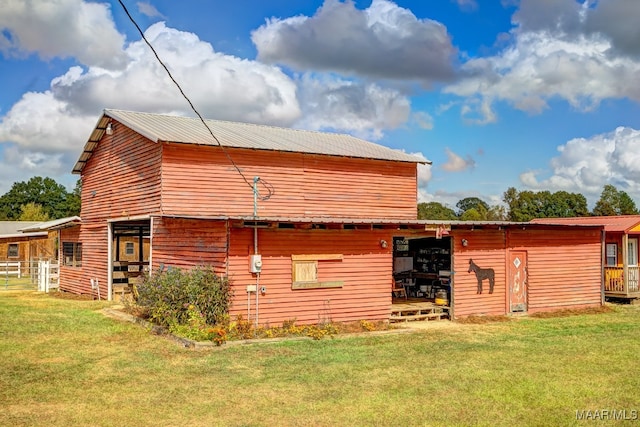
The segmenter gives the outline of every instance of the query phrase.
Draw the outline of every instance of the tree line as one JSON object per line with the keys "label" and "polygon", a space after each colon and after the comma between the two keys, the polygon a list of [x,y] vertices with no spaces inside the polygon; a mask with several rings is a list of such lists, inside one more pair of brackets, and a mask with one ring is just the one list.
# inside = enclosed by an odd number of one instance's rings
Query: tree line
{"label": "tree line", "polygon": [[9,191],[0,197],[0,220],[33,221],[45,221],[78,215],[80,214],[80,206],[81,180],[77,181],[75,188],[69,193],[64,186],[51,178],[34,177],[26,182],[15,182]]}
{"label": "tree line", "polygon": [[[605,185],[599,199],[596,203],[593,210],[589,211],[586,199],[582,194],[563,191],[554,192],[544,191],[519,191],[511,187],[504,192],[502,200],[505,205],[490,205],[478,197],[468,197],[457,202],[455,210],[438,202],[418,203],[418,219],[443,220],[483,221],[507,221],[525,222],[535,218],[626,215],[639,213],[634,201],[626,192],[618,190],[614,185]],[[51,178],[34,177],[26,182],[15,182],[9,191],[0,197],[0,220],[46,221],[80,214],[81,179],[77,181],[75,187],[71,192]]]}
{"label": "tree line", "polygon": [[552,192],[548,191],[519,191],[511,186],[503,195],[504,205],[495,205],[491,206],[480,198],[474,197],[465,198],[457,202],[455,210],[437,202],[418,203],[418,218],[434,220],[493,221],[508,221],[525,222],[537,218],[630,215],[639,213],[634,201],[626,192],[618,190],[614,185],[605,185],[599,199],[596,203],[593,210],[589,211],[586,198],[582,194],[563,191]]}

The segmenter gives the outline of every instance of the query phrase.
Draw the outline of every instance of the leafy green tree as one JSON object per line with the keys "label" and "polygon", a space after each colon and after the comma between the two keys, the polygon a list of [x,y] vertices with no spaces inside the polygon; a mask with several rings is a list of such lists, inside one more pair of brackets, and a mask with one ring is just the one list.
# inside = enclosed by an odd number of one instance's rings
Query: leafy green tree
{"label": "leafy green tree", "polygon": [[18,219],[20,221],[38,221],[43,222],[49,220],[49,215],[43,210],[42,206],[31,202],[21,206],[21,213]]}
{"label": "leafy green tree", "polygon": [[504,221],[508,219],[508,218],[505,207],[501,205],[493,205],[495,206],[491,206],[489,210],[487,211],[486,220],[491,221]]}
{"label": "leafy green tree", "polygon": [[55,219],[79,214],[79,203],[72,198],[70,199],[69,194],[63,185],[59,184],[51,178],[33,177],[27,182],[20,182],[14,183],[10,190],[0,197],[0,217],[10,220],[17,220],[21,214],[21,207],[26,204],[33,203],[40,205],[45,213],[51,218]]}
{"label": "leafy green tree", "polygon": [[426,203],[424,202],[418,204],[418,219],[441,220],[456,220],[457,216],[453,209],[447,207],[437,202],[430,202]]}
{"label": "leafy green tree", "polygon": [[481,221],[486,220],[487,212],[488,212],[481,204],[477,208],[473,207],[466,210],[460,215],[459,219],[463,221]]}
{"label": "leafy green tree", "polygon": [[615,186],[608,184],[604,186],[604,187],[599,200],[597,201],[593,211],[593,216],[610,216],[621,215],[638,214],[638,210],[634,202],[626,192],[617,190]]}
{"label": "leafy green tree", "polygon": [[468,197],[461,200],[455,205],[458,209],[458,213],[460,217],[467,211],[471,209],[474,209],[480,213],[483,209],[486,213],[490,208],[488,204],[479,198],[475,197]]}
{"label": "leafy green tree", "polygon": [[507,190],[503,196],[503,200],[508,208],[508,219],[512,221],[529,221],[534,218],[574,217],[588,215],[588,211],[586,198],[582,195],[577,193],[570,193],[563,191],[552,193],[548,191],[534,192],[530,190],[519,192],[513,187]]}

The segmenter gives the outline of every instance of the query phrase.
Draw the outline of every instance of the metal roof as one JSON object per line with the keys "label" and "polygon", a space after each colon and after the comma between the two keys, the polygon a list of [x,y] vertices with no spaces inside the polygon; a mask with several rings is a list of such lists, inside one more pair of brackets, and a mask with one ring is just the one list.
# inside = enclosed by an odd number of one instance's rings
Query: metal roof
{"label": "metal roof", "polygon": [[[464,228],[483,227],[533,227],[537,228],[549,226],[567,227],[571,224],[554,224],[526,222],[498,221],[472,221],[450,220],[391,219],[385,218],[351,218],[329,217],[281,217],[227,216],[194,216],[158,214],[150,216],[191,219],[214,220],[231,220],[251,222],[294,223],[340,224],[367,224],[394,225],[423,226],[427,227],[440,225]],[[588,228],[603,227],[599,224],[572,224],[579,227]]]}
{"label": "metal roof", "polygon": [[39,222],[29,221],[0,221],[0,235],[11,235],[19,233],[23,228],[39,224]]}
{"label": "metal roof", "polygon": [[51,229],[62,228],[80,223],[82,219],[78,216],[74,216],[70,217],[62,218],[45,222],[41,222],[33,224],[29,226],[20,229],[18,230],[24,232],[37,231],[49,230]]}
{"label": "metal roof", "polygon": [[[276,151],[293,152],[324,155],[419,163],[431,163],[425,159],[345,134],[311,131],[245,123],[214,120],[204,120],[223,147]],[[99,120],[74,168],[72,173],[80,173],[106,130],[107,126],[113,119],[155,142],[168,142],[205,145],[218,145],[199,118],[105,109],[103,115]]]}
{"label": "metal roof", "polygon": [[605,231],[614,232],[627,232],[640,224],[640,215],[624,215],[620,216],[605,216],[583,217],[561,218],[540,218],[532,220],[533,223],[546,224],[579,225],[599,225],[604,226]]}

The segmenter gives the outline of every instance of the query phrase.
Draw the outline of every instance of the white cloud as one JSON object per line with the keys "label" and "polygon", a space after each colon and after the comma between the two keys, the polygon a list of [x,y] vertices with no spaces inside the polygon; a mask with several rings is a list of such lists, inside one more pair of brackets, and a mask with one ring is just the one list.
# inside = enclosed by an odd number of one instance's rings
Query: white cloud
{"label": "white cloud", "polygon": [[412,114],[411,118],[412,122],[422,129],[428,130],[432,130],[434,126],[434,122],[433,118],[429,113],[422,111],[417,111]]}
{"label": "white cloud", "polygon": [[[182,88],[203,116],[221,119],[285,125],[292,125],[300,116],[295,83],[278,68],[224,54],[214,52],[210,44],[199,40],[196,35],[166,27],[162,21],[149,27],[145,34]],[[123,71],[108,71],[95,67],[82,72],[77,68],[71,69],[66,75],[52,82],[52,91],[56,98],[66,103],[76,111],[94,113],[106,107],[152,112],[192,114],[186,102],[143,40],[130,43],[125,52],[130,60]]]}
{"label": "white cloud", "polygon": [[[633,12],[640,12],[640,2],[623,0],[616,2],[577,2],[573,0],[544,1],[534,0],[522,0],[513,20],[517,27],[512,31],[505,47],[495,55],[470,59],[461,68],[461,77],[459,81],[444,88],[444,92],[465,97],[461,112],[467,122],[477,124],[493,123],[497,120],[491,104],[503,101],[517,109],[536,115],[548,108],[548,102],[553,99],[563,99],[578,111],[593,111],[603,100],[628,98],[640,102],[640,87],[636,83],[640,77],[640,49],[636,37],[640,33]],[[604,19],[613,16],[621,19]]]}
{"label": "white cloud", "polygon": [[125,65],[125,58],[122,49],[125,37],[116,30],[108,4],[102,3],[90,3],[80,0],[0,0],[0,51],[5,55],[14,55],[36,53],[43,59],[72,57],[86,65],[117,69]]}
{"label": "white cloud", "polygon": [[464,158],[450,150],[451,149],[446,148],[447,162],[440,167],[447,172],[458,172],[473,168],[475,165],[475,161],[469,156]]}
{"label": "white cloud", "polygon": [[466,12],[470,12],[474,11],[478,9],[478,4],[476,0],[451,0],[453,1],[457,4],[462,11]]}
{"label": "white cloud", "polygon": [[51,90],[42,93],[28,92],[22,97],[0,121],[0,142],[17,144],[20,152],[46,153],[52,156],[62,151],[79,151],[98,119],[97,115],[85,115],[74,113],[68,110],[66,103],[55,98]]}
{"label": "white cloud", "polygon": [[325,75],[318,78],[306,73],[299,81],[300,101],[303,111],[303,117],[295,126],[308,129],[323,130],[334,130],[353,133],[361,138],[376,140],[382,138],[384,129],[393,129],[403,124],[408,120],[410,112],[410,103],[407,97],[395,90],[382,88],[375,84],[367,84]]}
{"label": "white cloud", "polygon": [[539,190],[546,189],[555,191],[562,190],[581,193],[588,197],[600,195],[604,184],[612,184],[636,197],[640,196],[640,131],[626,127],[619,127],[613,132],[597,135],[587,139],[583,138],[572,139],[558,148],[560,155],[551,160],[551,175],[543,179],[538,178],[541,172],[531,171],[521,174],[520,179],[523,184],[530,188]]}
{"label": "white cloud", "polygon": [[151,4],[147,2],[137,2],[136,5],[140,13],[152,18],[160,18],[165,19],[165,17]]}
{"label": "white cloud", "polygon": [[351,1],[326,0],[313,17],[300,16],[284,19],[273,18],[252,33],[252,39],[258,50],[258,59],[265,62],[283,64],[300,70],[333,71],[356,75],[389,79],[414,80],[429,83],[435,81],[450,81],[454,73],[452,63],[457,53],[445,26],[438,22],[426,19],[418,19],[410,10],[402,8],[387,0],[373,0],[369,8],[359,11]]}

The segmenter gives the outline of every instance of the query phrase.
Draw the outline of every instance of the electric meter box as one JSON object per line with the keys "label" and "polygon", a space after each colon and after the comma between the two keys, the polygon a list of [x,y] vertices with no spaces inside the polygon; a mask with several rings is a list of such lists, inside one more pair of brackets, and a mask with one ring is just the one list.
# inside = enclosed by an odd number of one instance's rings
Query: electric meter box
{"label": "electric meter box", "polygon": [[262,259],[261,255],[257,254],[255,255],[250,255],[249,260],[249,271],[252,273],[257,273],[261,272],[262,266]]}

